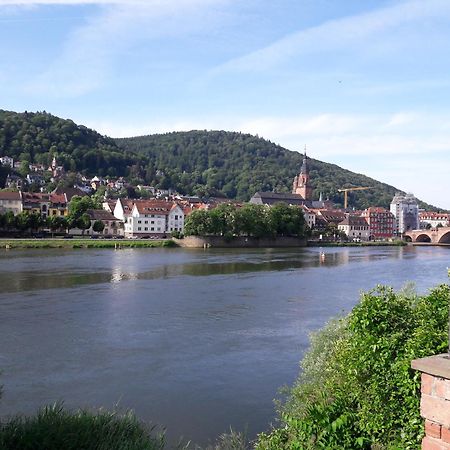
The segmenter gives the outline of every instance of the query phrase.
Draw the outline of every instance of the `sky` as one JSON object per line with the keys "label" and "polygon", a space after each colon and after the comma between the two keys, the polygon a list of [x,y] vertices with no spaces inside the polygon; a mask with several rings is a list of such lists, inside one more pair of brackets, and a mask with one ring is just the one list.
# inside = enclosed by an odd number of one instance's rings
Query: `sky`
{"label": "sky", "polygon": [[305,145],[310,156],[386,182],[429,203],[450,209],[450,29],[450,1],[445,0],[158,0],[0,0],[0,109],[19,111],[45,111],[90,127],[113,138],[194,129],[241,131],[257,135],[295,151],[302,151]]}

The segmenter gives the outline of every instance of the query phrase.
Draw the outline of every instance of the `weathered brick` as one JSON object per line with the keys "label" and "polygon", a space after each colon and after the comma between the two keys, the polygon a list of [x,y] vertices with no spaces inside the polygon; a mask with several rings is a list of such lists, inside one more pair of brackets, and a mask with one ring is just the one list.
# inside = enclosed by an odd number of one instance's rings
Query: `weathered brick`
{"label": "weathered brick", "polygon": [[425,422],[425,432],[427,436],[439,439],[441,439],[441,425],[439,424],[426,419]]}
{"label": "weathered brick", "polygon": [[432,389],[433,385],[434,377],[428,374],[422,372],[421,377],[421,390],[422,394],[432,395]]}
{"label": "weathered brick", "polygon": [[446,388],[445,379],[437,377],[435,377],[433,382],[432,395],[442,398],[445,398],[446,390]]}
{"label": "weathered brick", "polygon": [[450,450],[450,444],[445,443],[440,440],[432,438],[425,436],[422,441],[422,450]]}
{"label": "weathered brick", "polygon": [[450,380],[445,379],[437,377],[436,377],[433,384],[432,395],[434,395],[438,397],[444,398],[448,400],[450,399]]}
{"label": "weathered brick", "polygon": [[442,427],[441,430],[441,438],[443,442],[450,444],[450,429],[445,427]]}
{"label": "weathered brick", "polygon": [[424,418],[440,424],[447,428],[450,428],[450,401],[436,397],[433,397],[429,395],[422,394],[421,399],[421,414]]}

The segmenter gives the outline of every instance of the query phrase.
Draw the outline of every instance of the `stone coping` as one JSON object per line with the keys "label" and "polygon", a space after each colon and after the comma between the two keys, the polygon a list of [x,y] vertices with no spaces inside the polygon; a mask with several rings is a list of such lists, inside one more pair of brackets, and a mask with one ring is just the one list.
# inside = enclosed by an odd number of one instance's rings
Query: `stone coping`
{"label": "stone coping", "polygon": [[424,373],[442,378],[450,379],[450,362],[449,353],[437,355],[414,360],[411,363],[411,367],[414,369]]}

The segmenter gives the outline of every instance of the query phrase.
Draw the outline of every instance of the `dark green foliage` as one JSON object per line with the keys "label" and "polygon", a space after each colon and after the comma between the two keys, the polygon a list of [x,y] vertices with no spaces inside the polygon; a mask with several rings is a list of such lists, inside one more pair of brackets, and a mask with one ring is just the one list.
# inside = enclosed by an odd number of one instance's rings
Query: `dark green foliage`
{"label": "dark green foliage", "polygon": [[450,286],[444,285],[433,290],[426,296],[418,297],[410,292],[395,293],[391,288],[381,287],[362,295],[361,301],[345,319],[332,322],[312,338],[311,348],[302,363],[303,371],[296,384],[291,390],[287,403],[282,407],[281,416],[283,426],[267,434],[260,435],[257,450],[292,449],[352,449],[376,447],[382,449],[419,449],[423,431],[423,422],[420,416],[420,373],[413,371],[410,366],[413,359],[442,353],[446,350]]}
{"label": "dark green foliage", "polygon": [[0,214],[0,228],[2,228],[10,231],[13,230],[19,230],[23,232],[29,230],[34,231],[38,230],[41,226],[45,225],[45,220],[37,213],[31,213],[24,211],[15,216],[12,212],[8,212],[4,214]]}
{"label": "dark green foliage", "polygon": [[[16,160],[39,163],[49,166],[54,156],[56,156],[58,164],[63,165],[66,171],[77,171],[81,173],[117,176],[130,174],[128,168],[139,163],[139,159],[135,155],[131,156],[119,149],[113,140],[83,126],[76,125],[73,121],[61,119],[45,112],[31,113],[18,113],[0,110],[0,156],[8,155]],[[22,171],[27,172],[29,168],[25,164]]]}
{"label": "dark green foliage", "polygon": [[230,237],[235,236],[270,237],[281,236],[293,236],[304,237],[307,232],[302,210],[295,206],[289,206],[283,203],[280,203],[270,208],[262,205],[246,204],[241,207],[237,207],[230,204],[221,204],[217,207],[211,210],[197,210],[191,213],[186,219],[184,231],[186,235],[197,235],[201,236],[210,235]]}
{"label": "dark green foliage", "polygon": [[79,411],[72,413],[64,410],[60,404],[41,409],[37,415],[29,418],[20,416],[5,422],[0,423],[0,449],[5,450],[106,450],[162,450],[164,446],[164,439],[162,435],[152,436],[154,430],[148,429],[137,420],[131,413],[124,415],[103,411],[92,413],[85,411]]}
{"label": "dark green foliage", "polygon": [[100,233],[104,230],[105,226],[103,222],[99,220],[96,220],[93,224],[93,231]]}
{"label": "dark green foliage", "polygon": [[46,225],[49,227],[52,232],[66,229],[68,225],[67,223],[67,219],[65,217],[61,216],[49,216],[46,221]]}

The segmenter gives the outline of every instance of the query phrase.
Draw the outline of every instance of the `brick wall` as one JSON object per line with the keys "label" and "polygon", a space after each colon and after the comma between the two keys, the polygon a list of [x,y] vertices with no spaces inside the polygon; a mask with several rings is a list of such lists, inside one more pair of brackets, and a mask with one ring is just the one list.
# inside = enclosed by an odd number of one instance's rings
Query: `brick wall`
{"label": "brick wall", "polygon": [[438,355],[432,357],[416,360],[412,362],[412,367],[422,372],[421,377],[421,414],[425,421],[425,436],[422,442],[422,450],[450,450],[450,360],[447,355]]}

